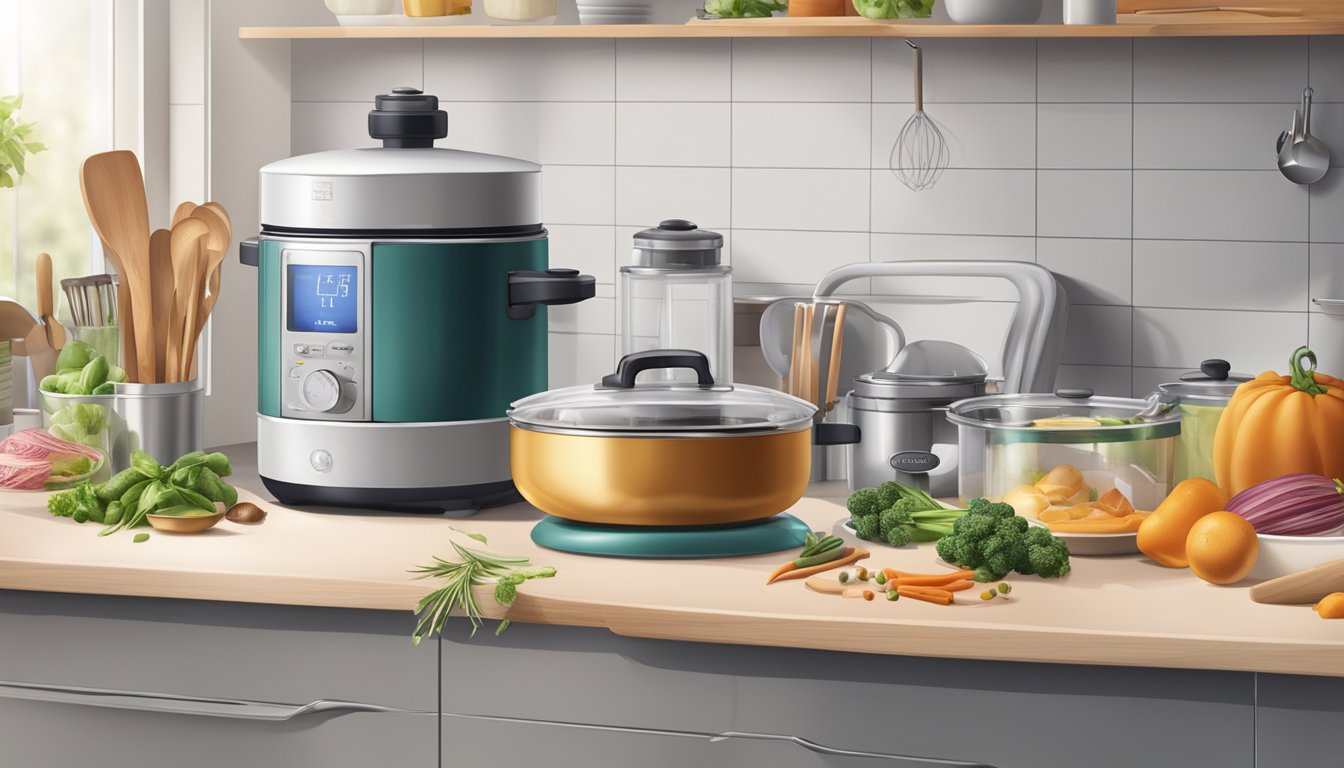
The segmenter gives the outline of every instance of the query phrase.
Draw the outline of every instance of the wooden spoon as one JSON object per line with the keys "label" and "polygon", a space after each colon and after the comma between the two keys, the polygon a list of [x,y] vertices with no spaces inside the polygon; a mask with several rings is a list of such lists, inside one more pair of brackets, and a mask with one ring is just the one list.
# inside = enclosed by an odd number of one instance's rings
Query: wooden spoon
{"label": "wooden spoon", "polygon": [[[204,222],[210,228],[204,247],[204,260],[202,266],[202,278],[198,286],[198,307],[195,323],[185,328],[182,380],[189,378],[194,363],[197,342],[217,298],[219,287],[219,269],[231,243],[231,230],[228,221],[220,215],[214,207],[201,206],[191,216]],[[207,283],[210,288],[210,295],[206,295]]]}
{"label": "wooden spoon", "polygon": [[148,213],[143,180],[138,161],[132,152],[121,150],[92,155],[82,163],[80,178],[85,205],[94,227],[104,245],[106,255],[122,278],[118,293],[119,319],[122,325],[122,354],[125,368],[134,381],[152,383],[156,376],[152,282],[150,271]]}
{"label": "wooden spoon", "polygon": [[1310,567],[1300,571],[1265,581],[1250,588],[1250,597],[1254,602],[1273,604],[1299,604],[1316,603],[1328,594],[1339,591],[1344,591],[1344,560],[1337,560]]}
{"label": "wooden spoon", "polygon": [[171,248],[171,232],[166,229],[157,229],[150,235],[149,250],[152,284],[153,316],[159,319],[154,328],[156,382],[167,382],[167,353],[171,322],[170,315],[173,311],[173,300],[175,288],[174,269]]}
{"label": "wooden spoon", "polygon": [[170,227],[176,225],[181,221],[189,216],[191,216],[198,206],[194,203],[190,201],[184,201],[177,206],[174,211],[171,218]]}
{"label": "wooden spoon", "polygon": [[170,361],[166,370],[170,381],[182,381],[186,374],[187,329],[195,329],[204,261],[203,246],[210,233],[210,227],[203,221],[193,216],[183,220],[173,227],[171,237],[171,248],[175,285],[173,310],[169,316],[172,326],[169,332]]}
{"label": "wooden spoon", "polygon": [[37,256],[35,270],[38,309],[40,322],[44,325],[48,343],[51,348],[59,350],[66,345],[66,332],[55,316],[51,256],[44,252]]}

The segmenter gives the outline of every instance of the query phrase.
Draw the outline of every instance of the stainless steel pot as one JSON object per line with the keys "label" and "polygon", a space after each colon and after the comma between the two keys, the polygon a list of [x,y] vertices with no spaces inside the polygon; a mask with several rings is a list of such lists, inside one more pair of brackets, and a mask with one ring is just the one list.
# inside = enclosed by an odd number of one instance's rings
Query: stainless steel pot
{"label": "stainless steel pot", "polygon": [[847,474],[850,489],[874,487],[891,480],[926,491],[935,497],[954,496],[957,490],[958,447],[956,427],[946,420],[947,407],[955,401],[985,395],[987,376],[985,361],[964,347],[945,341],[919,341],[906,346],[886,369],[856,377],[848,403],[851,422],[861,430],[863,441],[847,448]]}
{"label": "stainless steel pot", "polygon": [[[578,386],[538,394],[516,402],[510,411],[511,468],[518,490],[530,503],[551,515],[581,522],[642,526],[675,526],[724,524],[770,517],[791,507],[807,489],[812,441],[836,443],[857,441],[857,430],[849,424],[814,424],[815,405],[774,390],[750,386],[715,386],[706,355],[692,350],[652,350],[625,355],[615,372],[596,386]],[[635,383],[640,372],[689,367],[696,375],[696,383]]]}

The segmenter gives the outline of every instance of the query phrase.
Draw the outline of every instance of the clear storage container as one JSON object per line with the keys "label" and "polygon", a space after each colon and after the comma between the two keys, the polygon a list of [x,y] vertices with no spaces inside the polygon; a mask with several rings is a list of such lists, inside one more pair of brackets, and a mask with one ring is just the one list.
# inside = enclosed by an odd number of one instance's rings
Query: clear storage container
{"label": "clear storage container", "polygon": [[[622,319],[622,355],[653,349],[682,349],[700,352],[708,358],[715,384],[726,385],[733,381],[732,360],[733,348],[731,267],[721,263],[722,234],[700,229],[687,220],[671,219],[635,235],[632,264],[620,268]],[[646,373],[650,380],[671,381],[694,381],[694,374],[684,369],[667,369]]]}
{"label": "clear storage container", "polygon": [[1182,430],[1177,445],[1174,481],[1178,482],[1193,477],[1201,477],[1214,482],[1213,456],[1214,440],[1221,415],[1239,385],[1254,378],[1248,374],[1231,372],[1227,361],[1216,359],[1204,360],[1199,371],[1183,374],[1178,381],[1161,384],[1158,390],[1164,395],[1175,399],[1182,414]]}
{"label": "clear storage container", "polygon": [[958,427],[959,451],[958,491],[964,500],[981,497],[998,500],[1018,486],[1033,485],[1060,467],[1071,466],[1079,470],[1084,484],[1077,488],[1077,502],[1091,501],[1112,488],[1120,490],[1136,509],[1151,510],[1167,496],[1173,484],[1176,444],[1181,427],[1179,410],[1151,415],[1150,403],[1144,400],[1093,396],[1092,390],[1060,390],[1053,394],[994,395],[958,401],[949,407],[948,419]]}

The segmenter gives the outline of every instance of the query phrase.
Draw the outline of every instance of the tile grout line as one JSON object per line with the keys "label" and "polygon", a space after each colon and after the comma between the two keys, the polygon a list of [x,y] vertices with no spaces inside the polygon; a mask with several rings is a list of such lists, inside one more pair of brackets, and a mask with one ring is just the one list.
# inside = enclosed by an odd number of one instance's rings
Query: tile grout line
{"label": "tile grout line", "polygon": [[1130,256],[1130,372],[1130,395],[1135,396],[1136,377],[1134,365],[1137,359],[1137,337],[1136,324],[1137,312],[1135,308],[1135,267],[1134,250],[1136,199],[1137,193],[1136,185],[1137,175],[1135,167],[1136,123],[1134,100],[1136,95],[1136,48],[1133,38],[1130,42],[1131,84],[1130,112],[1131,116],[1131,156],[1130,160],[1131,192],[1131,215],[1129,244]]}

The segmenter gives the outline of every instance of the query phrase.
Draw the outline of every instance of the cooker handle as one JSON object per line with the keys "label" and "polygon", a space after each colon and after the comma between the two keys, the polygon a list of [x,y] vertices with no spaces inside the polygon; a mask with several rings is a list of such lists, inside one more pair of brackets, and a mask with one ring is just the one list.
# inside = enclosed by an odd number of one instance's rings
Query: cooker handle
{"label": "cooker handle", "polygon": [[239,257],[241,264],[246,266],[259,267],[259,240],[256,238],[250,238],[239,242]]}
{"label": "cooker handle", "polygon": [[711,374],[707,357],[703,353],[692,350],[646,350],[628,354],[621,358],[615,373],[605,376],[601,383],[602,388],[617,389],[634,389],[636,377],[644,371],[661,369],[688,368],[696,372],[698,387],[709,388],[713,386],[714,380]]}
{"label": "cooker handle", "polygon": [[846,445],[858,444],[861,440],[861,430],[856,424],[821,422],[813,425],[813,444],[819,446]]}
{"label": "cooker handle", "polygon": [[507,315],[513,319],[527,319],[533,317],[537,304],[556,305],[577,303],[595,296],[595,277],[588,275],[582,275],[575,269],[553,268],[543,271],[516,270],[508,273],[508,298]]}

